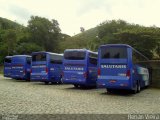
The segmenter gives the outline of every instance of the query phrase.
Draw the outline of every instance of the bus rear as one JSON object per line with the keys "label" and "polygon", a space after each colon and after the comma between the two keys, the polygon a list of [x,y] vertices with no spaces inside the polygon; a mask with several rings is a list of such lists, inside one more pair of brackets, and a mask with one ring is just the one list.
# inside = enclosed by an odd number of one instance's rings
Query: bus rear
{"label": "bus rear", "polygon": [[108,45],[103,45],[99,48],[98,55],[98,78],[97,83],[98,87],[104,87],[108,89],[106,90],[115,89],[131,89],[131,61],[130,63],[131,57],[130,59],[129,55],[131,51],[130,47],[126,45],[119,45],[113,44],[115,45],[110,44]]}
{"label": "bus rear", "polygon": [[12,56],[6,56],[4,60],[4,77],[11,77],[11,60]]}
{"label": "bus rear", "polygon": [[63,81],[64,83],[73,84],[75,87],[86,85],[87,79],[87,56],[86,58],[87,54],[87,51],[82,49],[83,50],[79,49],[71,49],[69,50],[65,50],[64,55],[63,65],[64,65],[63,77]]}
{"label": "bus rear", "polygon": [[31,73],[31,80],[34,81],[42,81],[44,82],[48,80],[48,69],[47,56],[48,56],[46,52],[34,52],[36,53],[32,53],[32,58]]}
{"label": "bus rear", "polygon": [[23,55],[16,55],[12,57],[12,68],[11,77],[14,79],[22,79],[29,80],[30,78],[30,68],[31,60],[31,56]]}

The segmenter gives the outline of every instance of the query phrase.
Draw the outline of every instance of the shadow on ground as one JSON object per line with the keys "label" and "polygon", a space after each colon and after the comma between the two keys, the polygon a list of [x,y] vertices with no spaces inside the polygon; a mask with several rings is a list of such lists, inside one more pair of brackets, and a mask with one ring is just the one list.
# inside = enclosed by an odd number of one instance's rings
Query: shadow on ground
{"label": "shadow on ground", "polygon": [[138,94],[139,94],[145,90],[146,89],[141,89],[140,93],[138,93],[134,94],[132,91],[126,90],[113,90],[112,92],[108,92],[106,89],[106,92],[102,93],[101,94],[101,95],[114,96],[122,96],[126,97],[130,96],[134,96]]}
{"label": "shadow on ground", "polygon": [[76,87],[72,86],[74,87],[64,88],[67,90],[89,90],[98,89],[95,87]]}

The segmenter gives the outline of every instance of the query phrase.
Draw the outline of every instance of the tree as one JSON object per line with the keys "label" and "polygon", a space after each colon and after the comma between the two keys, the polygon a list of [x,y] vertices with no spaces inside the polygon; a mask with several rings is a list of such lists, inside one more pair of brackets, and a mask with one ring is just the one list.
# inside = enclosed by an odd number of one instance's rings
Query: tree
{"label": "tree", "polygon": [[3,44],[7,49],[7,55],[9,55],[13,54],[14,51],[16,46],[16,38],[17,38],[15,30],[11,29],[7,30],[6,30],[3,37]]}
{"label": "tree", "polygon": [[80,27],[80,31],[83,33],[85,30],[85,28],[84,27]]}
{"label": "tree", "polygon": [[32,42],[33,42],[38,45],[44,48],[44,50],[49,51],[54,51],[56,49],[58,41],[58,37],[61,30],[60,30],[59,26],[58,21],[54,20],[50,21],[48,19],[36,16],[31,16],[31,18],[28,22],[28,28],[30,35],[31,33],[31,38]]}

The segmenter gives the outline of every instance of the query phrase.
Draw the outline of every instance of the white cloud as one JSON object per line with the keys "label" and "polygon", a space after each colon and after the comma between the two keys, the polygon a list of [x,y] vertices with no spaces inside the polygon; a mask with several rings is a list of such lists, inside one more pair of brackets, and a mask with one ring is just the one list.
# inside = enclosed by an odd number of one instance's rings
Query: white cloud
{"label": "white cloud", "polygon": [[80,27],[84,27],[86,29],[90,29],[88,28],[94,27],[105,20],[118,19],[122,19],[127,21],[128,22],[149,26],[153,25],[160,26],[160,16],[158,13],[160,10],[160,0],[0,0],[0,17],[2,17],[10,19],[14,21],[15,20],[20,23],[26,25],[28,20],[31,15],[36,15],[49,18],[50,19],[54,19],[58,20],[59,23],[63,33],[66,33],[70,35],[80,32]]}

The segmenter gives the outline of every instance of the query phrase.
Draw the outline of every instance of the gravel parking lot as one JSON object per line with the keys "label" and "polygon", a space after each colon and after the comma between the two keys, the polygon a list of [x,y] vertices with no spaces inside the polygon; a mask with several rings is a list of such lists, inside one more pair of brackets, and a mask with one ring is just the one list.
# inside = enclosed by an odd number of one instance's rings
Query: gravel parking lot
{"label": "gravel parking lot", "polygon": [[126,114],[147,113],[147,114],[152,113],[159,113],[160,109],[160,89],[149,88],[144,90],[137,94],[119,93],[111,94],[107,94],[106,89],[76,89],[71,85],[44,85],[44,83],[32,82],[27,82],[20,80],[19,81],[11,79],[6,79],[0,76],[0,114],[43,114],[81,114],[115,114],[122,113]]}

